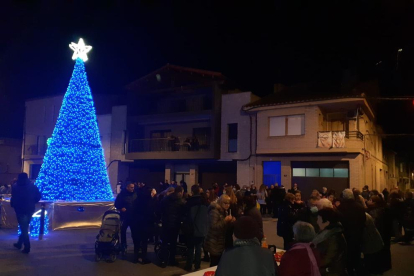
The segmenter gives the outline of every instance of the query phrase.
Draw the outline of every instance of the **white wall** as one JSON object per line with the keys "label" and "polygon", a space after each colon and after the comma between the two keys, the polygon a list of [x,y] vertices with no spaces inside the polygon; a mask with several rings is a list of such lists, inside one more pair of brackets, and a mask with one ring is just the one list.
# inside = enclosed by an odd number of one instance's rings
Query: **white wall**
{"label": "white wall", "polygon": [[[246,112],[242,111],[243,106],[251,102],[253,94],[250,92],[242,92],[244,93],[226,94],[222,96],[221,139],[221,159],[244,159],[249,157],[250,153],[250,115]],[[237,152],[228,152],[228,124],[232,124],[237,123],[238,130],[237,137]]]}

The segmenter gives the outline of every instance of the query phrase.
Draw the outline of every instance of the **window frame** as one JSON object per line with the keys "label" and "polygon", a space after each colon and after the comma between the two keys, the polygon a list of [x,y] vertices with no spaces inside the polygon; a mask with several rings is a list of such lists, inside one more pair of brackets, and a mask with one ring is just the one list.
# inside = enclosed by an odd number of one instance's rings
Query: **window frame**
{"label": "window frame", "polygon": [[[297,137],[304,136],[306,133],[305,118],[305,114],[293,114],[291,115],[273,116],[269,116],[268,119],[268,136],[271,137],[284,137],[288,136],[290,137],[295,136]],[[271,118],[284,118],[285,125],[284,128],[284,135],[271,135]],[[303,118],[301,122],[302,122],[301,129],[302,134],[289,134],[288,129],[289,131],[289,117],[299,117]]]}

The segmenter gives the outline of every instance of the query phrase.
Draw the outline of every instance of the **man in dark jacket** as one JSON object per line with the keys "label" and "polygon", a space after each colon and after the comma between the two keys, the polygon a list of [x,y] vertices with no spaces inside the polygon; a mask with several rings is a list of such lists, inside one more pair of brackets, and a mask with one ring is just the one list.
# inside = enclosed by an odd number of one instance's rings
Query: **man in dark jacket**
{"label": "man in dark jacket", "polygon": [[21,251],[26,254],[30,252],[30,244],[28,230],[31,219],[33,214],[35,210],[35,204],[41,199],[41,195],[37,187],[29,181],[27,173],[19,173],[17,181],[12,187],[11,206],[15,209],[17,220],[21,230],[21,233],[19,237],[18,242],[14,244],[14,247],[21,249],[23,243],[24,247],[25,248]]}
{"label": "man in dark jacket", "polygon": [[[187,254],[187,261],[185,269],[189,272],[192,268],[192,265],[195,258],[194,266],[196,270],[200,269],[201,259],[201,250],[204,239],[207,234],[208,230],[208,203],[204,202],[200,194],[201,189],[199,185],[193,185],[191,188],[192,193],[192,197],[189,198],[186,204],[186,216],[185,220],[192,222],[193,230],[192,235],[187,237],[187,245],[188,249]],[[194,248],[195,250],[195,257],[194,254]]]}
{"label": "man in dark jacket", "polygon": [[364,207],[360,203],[356,201],[353,193],[351,189],[345,189],[342,194],[343,196],[343,200],[338,208],[340,215],[340,220],[344,228],[344,233],[347,244],[347,250],[348,254],[347,263],[347,267],[349,275],[353,275],[360,271],[361,261],[360,257],[361,255],[361,247],[363,231],[364,230],[366,217]]}
{"label": "man in dark jacket", "polygon": [[121,215],[122,224],[121,229],[121,245],[126,249],[127,245],[126,232],[128,227],[132,228],[131,229],[131,235],[133,239],[135,238],[134,233],[134,216],[135,202],[137,198],[137,193],[134,191],[135,187],[134,183],[129,183],[121,193],[117,197],[115,201],[115,207],[120,211]]}
{"label": "man in dark jacket", "polygon": [[[147,257],[147,249],[148,239],[152,230],[155,220],[155,203],[151,197],[151,193],[152,189],[147,187],[143,187],[139,189],[137,195],[137,199],[135,200],[134,213],[133,215],[134,219],[133,233],[134,237],[134,247],[135,261],[144,264],[150,263],[150,261]],[[139,249],[141,249],[141,255],[139,255]]]}
{"label": "man in dark jacket", "polygon": [[169,265],[174,266],[178,265],[178,263],[175,259],[176,251],[177,239],[179,232],[184,211],[184,206],[185,204],[182,198],[183,196],[183,188],[179,186],[175,188],[174,193],[164,198],[161,202],[160,208],[162,220],[162,238],[163,246],[169,245],[169,260],[162,260],[162,265],[165,265],[167,261],[169,261]]}

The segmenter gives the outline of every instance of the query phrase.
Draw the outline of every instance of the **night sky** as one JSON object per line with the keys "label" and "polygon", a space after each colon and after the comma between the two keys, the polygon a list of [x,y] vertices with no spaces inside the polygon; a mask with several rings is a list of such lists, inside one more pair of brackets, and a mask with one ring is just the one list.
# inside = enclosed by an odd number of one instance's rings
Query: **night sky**
{"label": "night sky", "polygon": [[[274,82],[289,85],[307,82],[321,82],[338,84],[372,80],[378,80],[381,95],[393,96],[402,95],[414,95],[414,2],[410,0],[364,0],[358,1],[336,0],[308,1],[293,0],[279,1],[230,1],[141,1],[86,1],[8,1],[0,4],[0,137],[22,137],[24,106],[24,99],[65,93],[74,65],[68,45],[82,37],[87,45],[93,45],[86,67],[91,88],[94,94],[110,94],[123,93],[123,87],[130,82],[168,63],[220,72],[237,83],[242,90],[249,90],[262,97],[272,92]],[[412,101],[400,102],[378,102],[378,119],[388,133],[414,133],[414,106]],[[397,51],[403,49],[399,56],[397,65]],[[414,138],[406,138],[412,143]]]}

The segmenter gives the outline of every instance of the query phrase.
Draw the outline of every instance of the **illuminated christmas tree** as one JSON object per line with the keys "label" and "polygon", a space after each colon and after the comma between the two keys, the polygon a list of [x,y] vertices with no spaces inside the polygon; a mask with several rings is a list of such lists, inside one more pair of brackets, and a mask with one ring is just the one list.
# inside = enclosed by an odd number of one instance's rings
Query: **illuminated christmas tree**
{"label": "illuminated christmas tree", "polygon": [[59,115],[52,136],[48,142],[48,146],[41,169],[35,184],[42,193],[42,200],[90,201],[97,200],[112,200],[113,197],[106,168],[93,99],[86,75],[84,63],[87,59],[87,53],[93,47],[85,45],[81,38],[78,44],[73,43],[69,46],[74,51],[73,58],[76,62],[68,88],[63,100]]}

